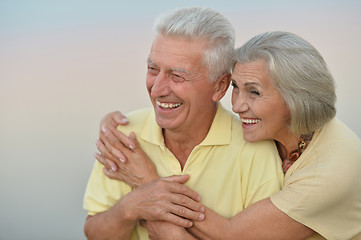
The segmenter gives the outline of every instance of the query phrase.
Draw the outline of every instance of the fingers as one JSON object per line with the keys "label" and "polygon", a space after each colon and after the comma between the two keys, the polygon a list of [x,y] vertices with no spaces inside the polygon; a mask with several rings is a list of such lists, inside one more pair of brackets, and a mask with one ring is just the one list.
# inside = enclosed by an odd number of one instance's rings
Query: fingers
{"label": "fingers", "polygon": [[129,121],[120,111],[116,111],[112,113],[113,120],[117,123],[121,125],[126,125],[130,122]]}
{"label": "fingers", "polygon": [[108,151],[106,147],[101,140],[97,140],[96,143],[96,145],[101,155],[104,159],[108,159],[117,163],[121,162],[121,159],[124,161],[126,161],[122,158],[117,159],[119,158],[115,156]]}
{"label": "fingers", "polygon": [[170,200],[175,204],[170,205],[170,212],[174,214],[183,218],[185,218],[198,221],[202,221],[206,218],[204,214],[205,208],[199,203],[191,200],[185,196],[180,194],[179,194],[175,196]]}
{"label": "fingers", "polygon": [[[111,134],[109,137],[109,141],[111,145],[119,149],[120,149],[124,146],[130,150],[134,149],[135,145],[133,141],[130,138],[120,131],[116,129],[109,129],[114,136],[114,138]],[[135,133],[131,134],[134,139],[135,137]],[[107,134],[106,136],[108,136]]]}
{"label": "fingers", "polygon": [[[199,194],[186,186],[185,185],[169,181],[161,180],[154,181],[154,187],[157,189],[167,189],[166,192],[170,193],[168,194],[160,195],[160,198],[164,197],[169,204],[167,208],[169,212],[182,217],[194,220],[200,221],[204,220],[204,216],[205,208],[200,202],[201,198]],[[171,176],[174,177],[180,177],[182,176]],[[188,178],[190,176],[185,176]]]}
{"label": "fingers", "polygon": [[102,165],[104,165],[107,170],[110,170],[114,172],[118,171],[118,167],[116,163],[108,159],[106,159],[99,154],[100,153],[95,153],[94,156]]}
{"label": "fingers", "polygon": [[176,215],[169,213],[168,213],[164,215],[164,221],[166,221],[173,224],[186,228],[192,227],[193,226],[193,222],[191,220],[184,218],[182,218]]}
{"label": "fingers", "polygon": [[169,190],[174,193],[178,193],[187,196],[197,202],[200,202],[201,200],[201,196],[195,191],[183,185],[185,182],[189,180],[189,175],[185,174],[186,175],[175,175],[167,177],[161,178],[166,181],[179,183],[181,184],[173,184],[169,185]]}
{"label": "fingers", "polygon": [[106,128],[115,128],[120,124],[114,119],[118,119],[118,117],[113,117],[119,113],[115,112],[112,112],[107,114],[101,119],[100,126],[101,131]]}
{"label": "fingers", "polygon": [[113,179],[121,180],[123,179],[119,178],[119,174],[118,176],[115,171],[104,168],[103,169],[102,168],[103,172],[108,178]]}
{"label": "fingers", "polygon": [[136,136],[134,132],[130,132],[128,139],[129,139],[129,143],[128,144],[130,148],[134,151],[135,149],[139,149],[140,147],[138,141],[137,142]]}
{"label": "fingers", "polygon": [[99,153],[95,153],[94,156],[97,160],[97,161],[107,168],[108,169],[110,169],[110,165],[107,164],[109,163],[107,163],[105,158],[102,157]]}
{"label": "fingers", "polygon": [[118,170],[118,166],[113,161],[106,159],[107,164],[109,165],[111,170],[114,172],[116,172]]}
{"label": "fingers", "polygon": [[168,181],[177,182],[182,184],[189,180],[189,175],[187,174],[183,174],[185,175],[174,175],[162,178],[164,180]]}
{"label": "fingers", "polygon": [[100,134],[100,140],[98,140],[96,144],[100,152],[104,157],[112,160],[114,158],[122,162],[126,162],[126,158],[124,154],[122,152],[125,148],[117,139],[112,133],[112,132],[106,129],[106,130],[101,133],[103,134]]}

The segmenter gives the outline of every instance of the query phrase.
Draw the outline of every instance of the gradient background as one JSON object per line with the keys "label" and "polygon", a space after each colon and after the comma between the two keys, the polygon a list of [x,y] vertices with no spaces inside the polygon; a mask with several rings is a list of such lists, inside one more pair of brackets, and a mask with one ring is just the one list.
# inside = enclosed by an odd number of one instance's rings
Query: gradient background
{"label": "gradient background", "polygon": [[[87,214],[82,208],[82,200],[86,184],[94,161],[93,154],[96,150],[95,143],[98,133],[98,125],[101,118],[107,112],[119,109],[125,112],[150,105],[145,87],[146,59],[153,36],[152,23],[157,15],[171,8],[198,5],[215,8],[231,20],[237,32],[236,47],[240,45],[253,36],[264,31],[281,30],[294,32],[312,43],[323,55],[337,83],[338,106],[338,116],[361,137],[360,99],[361,79],[361,1],[355,0],[253,1],[183,1],[177,0],[134,1],[128,4],[121,1],[38,1],[0,0],[0,204],[0,239],[83,239],[83,224]],[[223,102],[230,110],[230,93]]]}

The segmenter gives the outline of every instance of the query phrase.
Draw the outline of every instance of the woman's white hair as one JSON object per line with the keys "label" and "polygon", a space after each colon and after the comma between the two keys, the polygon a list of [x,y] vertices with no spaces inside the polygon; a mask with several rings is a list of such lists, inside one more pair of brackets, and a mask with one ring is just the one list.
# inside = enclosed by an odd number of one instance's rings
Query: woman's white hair
{"label": "woman's white hair", "polygon": [[295,134],[309,134],[320,128],[334,117],[336,113],[335,103],[336,99],[334,79],[330,73],[323,58],[317,50],[309,43],[295,34],[277,31],[275,32],[267,32],[256,36],[251,39],[241,47],[236,50],[235,58],[238,63],[247,63],[264,58],[268,63],[271,79],[282,95],[290,110],[291,116],[290,130]]}
{"label": "woman's white hair", "polygon": [[235,39],[235,35],[234,30],[230,22],[218,12],[212,9],[203,7],[189,7],[174,10],[160,16],[155,23],[155,30],[157,34],[161,34],[165,36],[170,36],[188,39],[206,39],[208,42],[208,46],[203,55],[203,64],[209,71],[209,81],[216,81],[223,73],[230,73],[232,69]]}

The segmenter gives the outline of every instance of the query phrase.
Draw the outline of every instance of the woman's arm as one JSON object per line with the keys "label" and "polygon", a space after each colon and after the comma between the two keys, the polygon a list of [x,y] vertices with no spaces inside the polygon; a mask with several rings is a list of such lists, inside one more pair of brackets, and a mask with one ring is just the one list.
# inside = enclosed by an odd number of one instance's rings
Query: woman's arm
{"label": "woman's arm", "polygon": [[[230,219],[224,218],[207,207],[205,214],[207,218],[203,221],[194,221],[193,227],[187,230],[198,238],[203,239],[305,239],[313,235],[314,231],[291,218],[280,210],[268,198],[253,204]],[[135,186],[141,186],[147,182],[148,177],[151,179],[157,176],[155,168],[148,156],[142,151],[135,137],[128,138],[123,134],[118,131],[113,131],[108,121],[103,121],[103,127],[110,129],[104,138],[110,143],[114,144],[105,148],[109,150],[107,154],[111,151],[114,152],[113,148],[118,148],[122,149],[124,156],[127,160],[126,163],[120,163],[121,168],[126,167],[127,163],[131,166],[125,171],[118,170],[117,172],[111,171],[104,171],[108,177],[119,180],[124,179],[126,183]],[[131,143],[133,144],[132,149],[125,147]],[[105,145],[103,148],[99,148],[103,157],[103,152]],[[132,174],[137,175],[137,178],[131,178]],[[134,158],[137,164],[132,164]],[[104,158],[100,160],[104,161]]]}
{"label": "woman's arm", "polygon": [[186,228],[181,227],[167,222],[161,221],[147,221],[141,220],[141,225],[147,229],[148,233],[150,239],[155,240],[166,240],[170,239],[175,240],[179,239],[180,240],[196,240],[196,238],[189,233],[187,232]]}
{"label": "woman's arm", "polygon": [[227,219],[222,217],[210,209],[207,208],[205,213],[206,217],[205,221],[199,222],[195,221],[193,227],[188,229],[189,232],[201,239],[240,239],[244,240],[251,239],[253,240],[258,239],[266,240],[283,239],[305,239],[311,236],[315,233],[313,230],[294,220],[280,210],[268,198],[253,204],[239,213],[231,219]]}

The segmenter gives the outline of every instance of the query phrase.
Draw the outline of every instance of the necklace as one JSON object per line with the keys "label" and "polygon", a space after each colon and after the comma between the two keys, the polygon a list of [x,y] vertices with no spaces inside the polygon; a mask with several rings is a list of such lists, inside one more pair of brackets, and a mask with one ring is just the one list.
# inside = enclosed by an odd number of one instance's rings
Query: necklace
{"label": "necklace", "polygon": [[311,134],[303,135],[301,135],[300,140],[298,144],[298,148],[293,151],[289,154],[289,157],[282,162],[282,168],[284,173],[284,175],[287,171],[292,165],[301,155],[308,145],[312,138],[313,134],[312,132]]}

